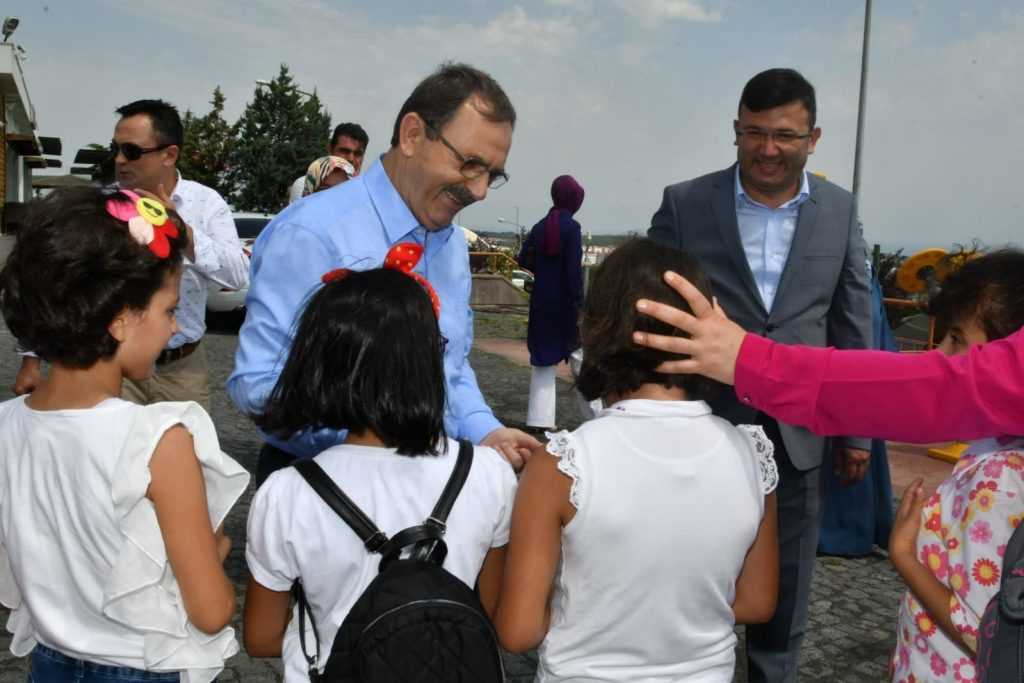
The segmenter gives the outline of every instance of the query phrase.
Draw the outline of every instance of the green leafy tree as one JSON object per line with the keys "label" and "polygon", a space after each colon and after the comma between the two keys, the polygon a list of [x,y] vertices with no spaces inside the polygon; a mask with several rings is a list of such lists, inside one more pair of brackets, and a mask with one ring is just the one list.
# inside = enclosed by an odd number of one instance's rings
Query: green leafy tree
{"label": "green leafy tree", "polygon": [[324,146],[330,132],[330,117],[314,90],[310,96],[300,92],[286,65],[282,64],[278,76],[267,84],[258,86],[252,102],[248,103],[236,126],[228,176],[234,190],[232,197],[235,207],[240,210],[276,213],[286,205],[288,188],[295,178],[303,174],[311,161],[324,154]]}
{"label": "green leafy tree", "polygon": [[178,161],[178,167],[183,177],[213,188],[223,196],[228,197],[233,189],[227,174],[234,133],[233,128],[223,117],[225,98],[219,86],[213,92],[212,107],[211,111],[200,117],[187,110],[182,121],[184,129],[184,145]]}

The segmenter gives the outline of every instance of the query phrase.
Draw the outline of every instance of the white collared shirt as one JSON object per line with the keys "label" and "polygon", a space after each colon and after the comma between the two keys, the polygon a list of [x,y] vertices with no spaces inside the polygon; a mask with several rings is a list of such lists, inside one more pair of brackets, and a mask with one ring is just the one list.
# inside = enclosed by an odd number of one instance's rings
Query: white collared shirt
{"label": "white collared shirt", "polygon": [[176,348],[186,343],[198,341],[204,335],[208,285],[211,281],[234,290],[249,286],[249,260],[242,249],[230,209],[224,200],[215,190],[196,182],[184,179],[178,173],[178,180],[171,196],[177,212],[185,223],[192,228],[195,245],[195,262],[186,259],[180,289],[180,299],[176,313],[179,329],[168,344],[168,348]]}
{"label": "white collared shirt", "polygon": [[736,217],[745,254],[766,311],[771,311],[780,280],[788,258],[798,219],[800,207],[810,196],[807,172],[803,172],[801,188],[795,197],[776,208],[769,207],[751,198],[742,186],[738,164],[735,173]]}

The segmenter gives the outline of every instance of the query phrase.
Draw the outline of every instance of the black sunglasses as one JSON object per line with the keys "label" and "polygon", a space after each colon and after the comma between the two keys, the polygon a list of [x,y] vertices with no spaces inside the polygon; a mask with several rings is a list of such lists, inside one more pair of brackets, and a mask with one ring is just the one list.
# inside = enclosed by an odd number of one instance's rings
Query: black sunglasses
{"label": "black sunglasses", "polygon": [[134,161],[140,159],[142,155],[161,150],[172,146],[172,144],[166,144],[160,145],[150,148],[145,148],[133,143],[121,143],[111,140],[109,150],[112,157],[116,157],[120,152],[129,161]]}

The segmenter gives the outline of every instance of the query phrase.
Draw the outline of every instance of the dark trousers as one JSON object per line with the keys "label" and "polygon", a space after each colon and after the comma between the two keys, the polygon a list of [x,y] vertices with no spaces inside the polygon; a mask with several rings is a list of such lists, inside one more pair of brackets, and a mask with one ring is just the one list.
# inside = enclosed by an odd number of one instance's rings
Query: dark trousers
{"label": "dark trousers", "polygon": [[800,471],[793,466],[775,420],[761,414],[758,420],[774,445],[774,456],[779,469],[780,479],[776,492],[778,516],[780,579],[777,609],[772,620],[765,624],[746,626],[748,677],[749,683],[795,683],[800,649],[806,630],[811,583],[815,562],[821,516],[821,467]]}
{"label": "dark trousers", "polygon": [[27,679],[28,683],[113,683],[176,682],[181,680],[178,672],[149,672],[126,667],[104,665],[74,658],[38,643],[30,655],[30,668]]}
{"label": "dark trousers", "polygon": [[274,472],[285,467],[290,466],[297,457],[268,443],[265,443],[260,450],[258,457],[255,479],[257,488]]}

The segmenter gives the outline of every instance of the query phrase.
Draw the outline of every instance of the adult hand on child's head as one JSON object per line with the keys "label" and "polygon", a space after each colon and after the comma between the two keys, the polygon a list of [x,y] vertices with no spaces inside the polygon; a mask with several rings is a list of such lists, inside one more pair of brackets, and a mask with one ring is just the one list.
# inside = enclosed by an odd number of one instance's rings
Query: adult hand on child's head
{"label": "adult hand on child's head", "polygon": [[907,487],[902,496],[899,507],[896,512],[892,530],[889,541],[889,549],[890,559],[897,568],[908,560],[916,562],[916,543],[920,528],[921,513],[924,502],[923,479],[919,477]]}
{"label": "adult hand on child's head", "polygon": [[521,470],[530,456],[534,448],[540,447],[540,441],[520,430],[506,427],[500,427],[487,435],[480,443],[485,446],[493,448],[506,458],[516,472]]}
{"label": "adult hand on child's head", "polygon": [[643,346],[678,354],[691,356],[690,358],[662,363],[657,369],[661,372],[675,374],[700,374],[730,385],[734,383],[735,365],[746,332],[738,325],[728,319],[715,299],[712,303],[693,285],[680,275],[670,271],[665,273],[665,281],[689,303],[693,315],[675,307],[641,298],[636,304],[638,311],[670,325],[690,335],[689,337],[657,335],[638,331],[634,333],[634,341]]}

